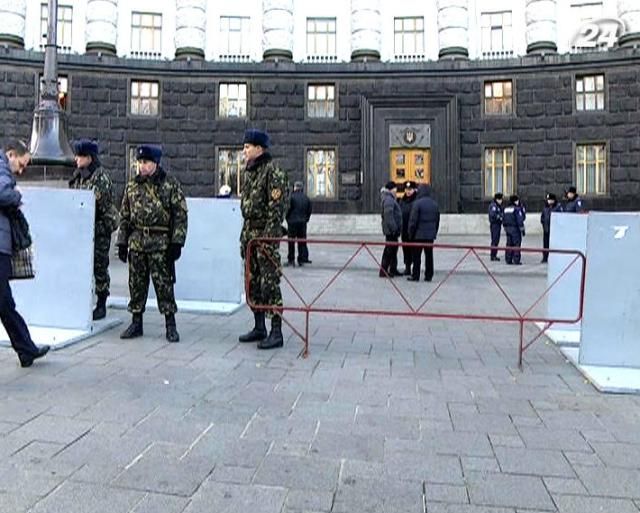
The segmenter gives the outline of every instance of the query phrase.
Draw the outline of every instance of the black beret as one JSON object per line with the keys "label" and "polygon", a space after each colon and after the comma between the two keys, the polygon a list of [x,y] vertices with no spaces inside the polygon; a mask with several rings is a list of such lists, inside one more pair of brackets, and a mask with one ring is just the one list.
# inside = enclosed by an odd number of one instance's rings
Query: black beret
{"label": "black beret", "polygon": [[555,194],[553,193],[547,193],[546,198],[548,200],[558,201],[557,200],[557,198]]}
{"label": "black beret", "polygon": [[391,181],[390,181],[386,183],[385,188],[385,189],[390,190],[391,190],[398,187],[397,186],[395,182]]}
{"label": "black beret", "polygon": [[494,194],[494,198],[495,200],[499,200],[503,199],[503,193],[499,192]]}
{"label": "black beret", "polygon": [[74,151],[75,155],[82,156],[93,156],[98,154],[98,144],[94,141],[87,139],[82,139],[77,141],[74,145]]}
{"label": "black beret", "polygon": [[249,129],[245,131],[244,137],[243,144],[251,144],[256,146],[260,146],[267,149],[270,145],[270,141],[269,137],[267,133],[256,129]]}
{"label": "black beret", "polygon": [[577,190],[575,186],[572,186],[568,188],[567,192],[570,193],[577,194]]}
{"label": "black beret", "polygon": [[139,145],[136,150],[136,160],[145,160],[154,162],[159,165],[162,155],[162,150],[159,146],[145,145]]}
{"label": "black beret", "polygon": [[519,196],[514,194],[515,195],[511,195],[510,198],[509,197],[511,203],[514,203],[519,200]]}

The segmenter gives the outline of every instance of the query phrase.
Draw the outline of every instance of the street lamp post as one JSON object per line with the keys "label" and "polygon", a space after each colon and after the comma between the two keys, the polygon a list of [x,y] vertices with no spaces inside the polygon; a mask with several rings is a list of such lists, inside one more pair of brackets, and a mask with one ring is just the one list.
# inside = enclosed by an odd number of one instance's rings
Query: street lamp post
{"label": "street lamp post", "polygon": [[31,163],[35,165],[51,165],[72,166],[74,162],[74,156],[67,137],[67,121],[65,112],[60,108],[58,101],[59,89],[57,71],[57,0],[48,0],[48,17],[47,40],[45,48],[44,73],[41,82],[41,90],[40,101],[34,113],[31,141],[30,147],[32,156]]}

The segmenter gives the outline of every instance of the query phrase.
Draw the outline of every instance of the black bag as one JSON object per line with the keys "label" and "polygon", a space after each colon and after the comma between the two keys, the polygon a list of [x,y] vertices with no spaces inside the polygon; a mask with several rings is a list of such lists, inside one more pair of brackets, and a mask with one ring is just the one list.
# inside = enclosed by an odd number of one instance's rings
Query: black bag
{"label": "black bag", "polygon": [[16,208],[17,209],[11,209],[6,213],[10,224],[12,239],[12,248],[14,253],[26,249],[32,245],[32,239],[30,234],[29,225],[24,215],[21,210]]}
{"label": "black bag", "polygon": [[11,257],[11,263],[12,267],[11,274],[9,277],[10,280],[21,279],[31,279],[35,278],[33,246],[17,251],[15,251]]}

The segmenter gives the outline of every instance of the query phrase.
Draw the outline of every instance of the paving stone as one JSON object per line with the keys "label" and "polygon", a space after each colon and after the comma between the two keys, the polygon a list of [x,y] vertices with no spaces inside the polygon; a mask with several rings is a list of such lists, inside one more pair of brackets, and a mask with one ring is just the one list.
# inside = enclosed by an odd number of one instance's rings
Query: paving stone
{"label": "paving stone", "polygon": [[400,482],[387,479],[383,480],[352,479],[342,481],[336,493],[332,513],[350,513],[357,511],[372,513],[391,511],[402,513],[415,513],[424,512],[423,486],[421,482],[404,481]]}
{"label": "paving stone", "polygon": [[505,507],[537,509],[555,511],[555,507],[540,478],[531,476],[519,476],[504,474],[480,473],[471,473],[466,476],[467,485],[471,504]]}
{"label": "paving stone", "polygon": [[554,494],[570,494],[574,495],[587,494],[586,489],[582,484],[579,479],[552,477],[544,477],[543,480],[548,490]]}
{"label": "paving stone", "polygon": [[592,442],[591,445],[601,460],[608,466],[622,467],[634,469],[640,469],[640,445],[625,444],[621,443]]}
{"label": "paving stone", "polygon": [[634,469],[591,467],[574,466],[576,473],[590,494],[615,498],[640,499],[640,471]]}
{"label": "paving stone", "polygon": [[33,513],[128,513],[143,500],[145,493],[131,490],[121,490],[116,488],[70,482],[66,482],[37,504],[33,509]]}
{"label": "paving stone", "polygon": [[446,485],[427,483],[425,486],[427,502],[440,502],[453,503],[468,504],[469,500],[466,488],[465,486],[458,486]]}
{"label": "paving stone", "polygon": [[637,513],[638,510],[631,500],[596,497],[588,497],[572,495],[554,495],[554,500],[557,504],[559,513],[602,513],[606,512],[625,513]]}
{"label": "paving stone", "polygon": [[212,481],[223,483],[246,484],[250,483],[257,469],[249,467],[244,467],[225,465],[216,465],[211,476]]}
{"label": "paving stone", "polygon": [[254,478],[254,484],[273,486],[282,486],[287,488],[317,490],[334,490],[338,477],[338,462],[334,460],[309,457],[304,458],[291,456],[273,455],[267,455]]}
{"label": "paving stone", "polygon": [[528,448],[539,449],[555,449],[569,451],[581,451],[591,453],[592,449],[578,430],[553,429],[521,426],[517,428],[520,436]]}
{"label": "paving stone", "polygon": [[506,473],[563,477],[575,477],[575,474],[562,453],[558,451],[535,450],[515,448],[495,447],[495,453],[502,471]]}
{"label": "paving stone", "polygon": [[488,472],[500,472],[500,468],[497,459],[494,457],[468,457],[462,456],[461,460],[463,471],[466,474],[473,471]]}
{"label": "paving stone", "polygon": [[284,488],[275,487],[239,485],[211,482],[207,482],[194,496],[184,513],[203,513],[207,512],[226,513],[278,513],[282,511],[287,492]]}
{"label": "paving stone", "polygon": [[320,426],[320,430],[311,445],[310,453],[325,458],[330,458],[343,459],[343,458],[364,460],[369,461],[382,461],[384,452],[384,437],[380,436],[361,436],[357,435],[326,431],[322,430],[322,426]]}
{"label": "paving stone", "polygon": [[[428,502],[427,505],[427,512],[430,513],[515,513],[516,510],[512,508],[508,508],[484,506],[473,505],[451,504],[436,503]],[[528,513],[531,510],[527,510]]]}
{"label": "paving stone", "polygon": [[333,502],[334,492],[311,490],[290,490],[286,499],[286,507],[293,510],[321,512],[328,512],[331,510]]}
{"label": "paving stone", "polygon": [[172,495],[166,495],[154,493],[147,493],[139,504],[130,513],[182,513],[187,505],[189,501],[187,498],[179,497]]}

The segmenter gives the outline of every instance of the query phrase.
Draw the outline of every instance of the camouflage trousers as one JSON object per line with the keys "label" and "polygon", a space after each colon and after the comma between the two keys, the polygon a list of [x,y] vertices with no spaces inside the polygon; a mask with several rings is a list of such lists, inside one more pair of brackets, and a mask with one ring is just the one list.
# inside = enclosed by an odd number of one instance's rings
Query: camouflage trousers
{"label": "camouflage trousers", "polygon": [[166,251],[152,252],[145,252],[129,251],[129,285],[130,299],[128,307],[128,311],[132,313],[144,313],[147,300],[150,278],[153,282],[157,298],[158,310],[164,315],[177,312],[177,306],[175,301],[173,279],[167,256]]}
{"label": "camouflage trousers", "polygon": [[109,253],[111,241],[111,237],[95,236],[94,249],[94,265],[93,270],[95,285],[95,292],[97,295],[104,294],[109,295],[110,285],[110,277],[108,269],[109,265]]}
{"label": "camouflage trousers", "polygon": [[[264,305],[275,306],[283,306],[283,301],[280,286],[280,278],[282,273],[279,250],[279,244],[267,243],[260,243],[258,244],[253,244],[249,264],[250,267],[248,281],[244,286],[248,286],[247,296],[249,297],[251,303],[260,306]],[[266,312],[269,316],[280,312],[279,308],[274,308]]]}

